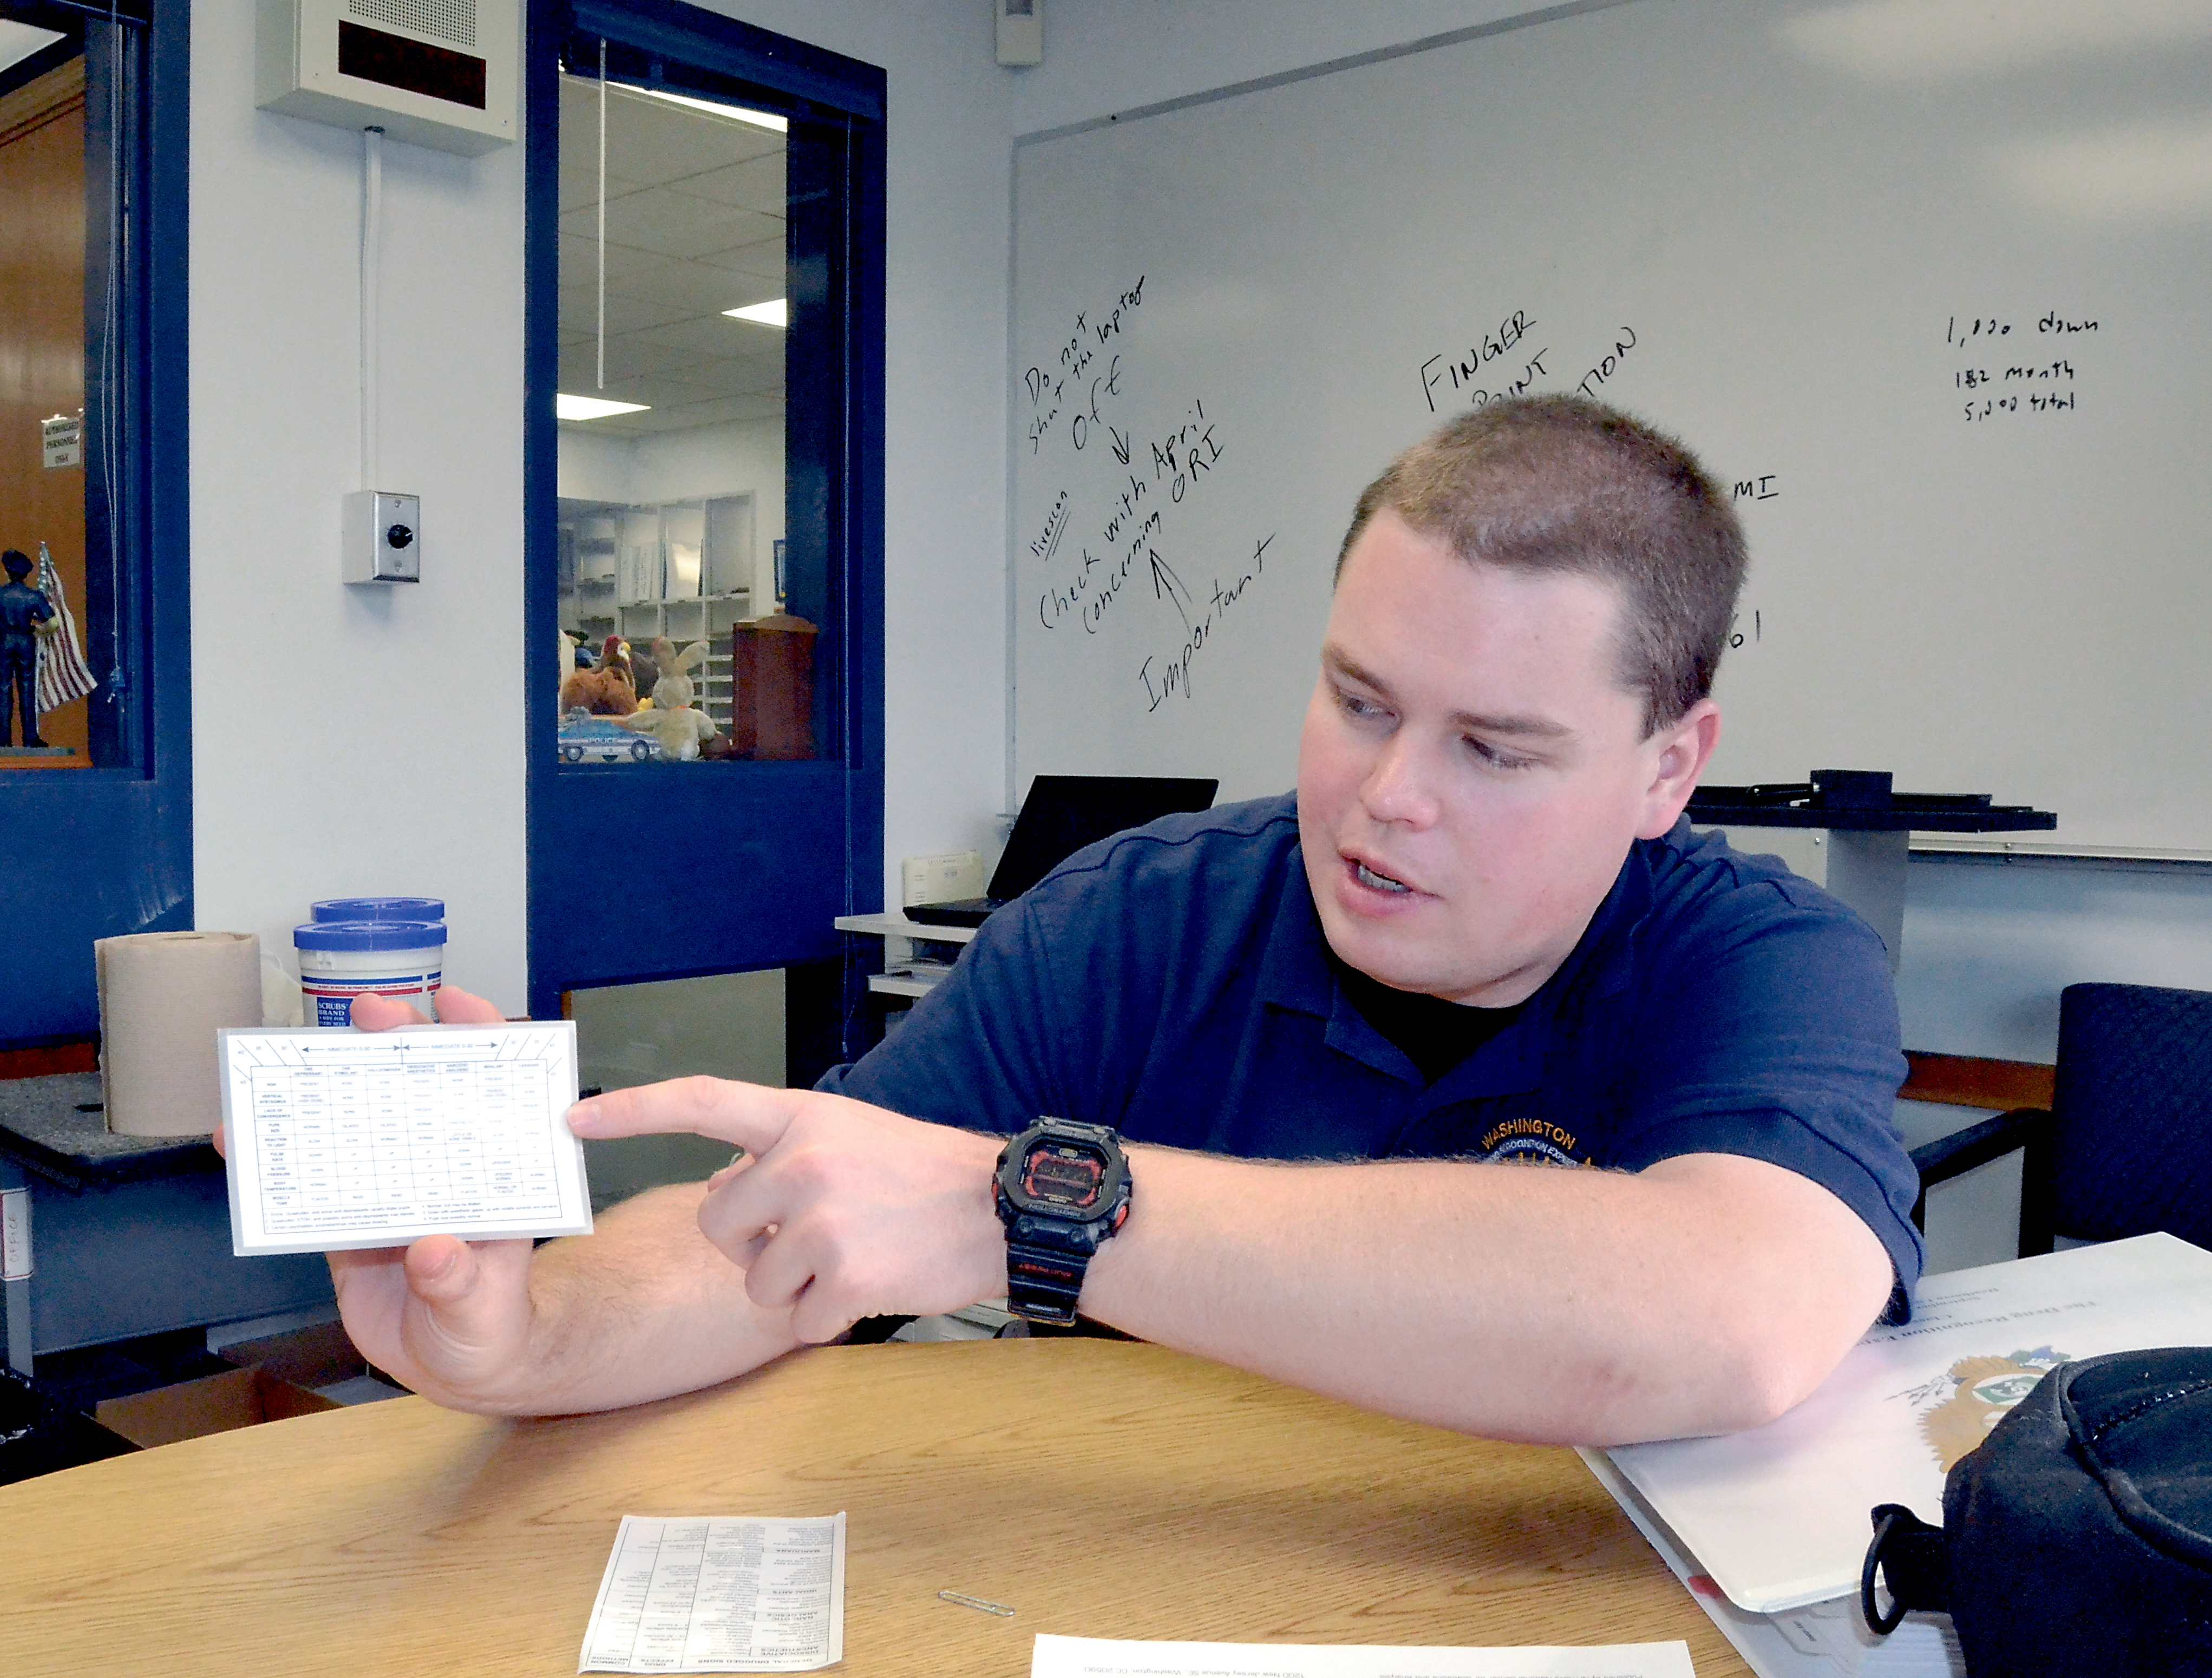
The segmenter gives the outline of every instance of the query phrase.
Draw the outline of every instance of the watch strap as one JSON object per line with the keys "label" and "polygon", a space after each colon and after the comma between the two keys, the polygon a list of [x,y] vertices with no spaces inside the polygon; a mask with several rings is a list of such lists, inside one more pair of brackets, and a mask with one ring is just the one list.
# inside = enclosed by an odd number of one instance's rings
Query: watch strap
{"label": "watch strap", "polygon": [[1073,1326],[1089,1257],[1009,1238],[1007,1248],[1008,1304],[1013,1313],[1027,1320],[1061,1327]]}

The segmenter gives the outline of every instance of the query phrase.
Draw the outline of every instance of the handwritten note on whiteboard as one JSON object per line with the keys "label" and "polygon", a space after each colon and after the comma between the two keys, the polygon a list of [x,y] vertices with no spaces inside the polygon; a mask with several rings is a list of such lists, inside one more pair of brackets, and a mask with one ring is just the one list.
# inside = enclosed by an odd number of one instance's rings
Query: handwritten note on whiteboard
{"label": "handwritten note on whiteboard", "polygon": [[240,1255],[403,1245],[423,1235],[443,1232],[474,1239],[588,1233],[592,1225],[580,1145],[564,1121],[578,1091],[574,1022],[465,1027],[426,1026],[380,1032],[237,1030],[219,1033],[234,1252]]}

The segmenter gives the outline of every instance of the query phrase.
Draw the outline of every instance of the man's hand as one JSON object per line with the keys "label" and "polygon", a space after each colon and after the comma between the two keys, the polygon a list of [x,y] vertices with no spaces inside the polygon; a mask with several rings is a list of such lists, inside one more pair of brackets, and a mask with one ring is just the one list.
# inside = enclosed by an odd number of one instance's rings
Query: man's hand
{"label": "man's hand", "polygon": [[991,1181],[1000,1140],[909,1118],[842,1097],[698,1078],[611,1092],[580,1103],[571,1113],[571,1127],[584,1138],[684,1131],[726,1140],[748,1151],[750,1167],[718,1175],[699,1209],[698,1224],[707,1238],[746,1272],[745,1290],[757,1307],[789,1313],[793,1332],[809,1343],[828,1342],[865,1315],[945,1312],[1006,1292],[1004,1232],[994,1208]]}
{"label": "man's hand", "polygon": [[[448,1234],[427,1237],[407,1247],[329,1254],[340,1310],[353,1342],[370,1362],[423,1395],[451,1407],[495,1413],[544,1414],[600,1409],[655,1399],[715,1383],[761,1365],[797,1346],[787,1311],[760,1310],[744,1294],[745,1276],[702,1237],[696,1219],[704,1187],[691,1183],[648,1191],[598,1217],[592,1237],[562,1239],[534,1251],[529,1240],[465,1243]],[[437,998],[441,1024],[500,1024],[494,1005],[448,986]],[[353,1023],[364,1031],[425,1023],[412,1008],[386,999],[356,999]]]}
{"label": "man's hand", "polygon": [[[337,1251],[328,1255],[339,1307],[351,1340],[367,1359],[410,1388],[459,1407],[476,1407],[492,1395],[501,1377],[522,1362],[529,1338],[531,1308],[528,1281],[532,1243],[526,1239],[470,1243],[447,1234],[421,1237],[409,1247]],[[371,1031],[428,1023],[415,1008],[392,999],[366,994],[354,999],[354,1028]],[[504,1018],[495,1005],[449,986],[436,999],[440,1024],[498,1024]]]}
{"label": "man's hand", "polygon": [[[327,1255],[339,1308],[350,1339],[368,1362],[412,1389],[459,1408],[495,1408],[501,1383],[526,1362],[532,1312],[529,1284],[532,1244],[527,1239],[466,1243],[449,1235],[433,1235],[406,1247],[338,1251]],[[355,1028],[369,1031],[428,1023],[413,1007],[392,999],[364,994],[352,1004]],[[484,1000],[448,986],[437,997],[441,1024],[501,1024],[501,1010]]]}

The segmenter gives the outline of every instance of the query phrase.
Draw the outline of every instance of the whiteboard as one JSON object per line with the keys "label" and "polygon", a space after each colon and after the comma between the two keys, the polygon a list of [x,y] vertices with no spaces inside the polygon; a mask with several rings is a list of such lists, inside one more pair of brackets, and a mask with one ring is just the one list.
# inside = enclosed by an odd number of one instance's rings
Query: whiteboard
{"label": "whiteboard", "polygon": [[1901,791],[1978,791],[2059,812],[2046,850],[2212,855],[2212,34],[2203,7],[2113,4],[2142,26],[2080,40],[2050,28],[2051,8],[1932,0],[1635,0],[1017,144],[1010,557],[1011,763],[1018,790],[1036,772],[1217,775],[1224,801],[1288,787],[1341,534],[1358,491],[1403,447],[1468,405],[1516,389],[1589,391],[1683,436],[1736,497],[1753,565],[1717,687],[1725,727],[1711,781],[1798,781],[1815,767],[1890,769]]}

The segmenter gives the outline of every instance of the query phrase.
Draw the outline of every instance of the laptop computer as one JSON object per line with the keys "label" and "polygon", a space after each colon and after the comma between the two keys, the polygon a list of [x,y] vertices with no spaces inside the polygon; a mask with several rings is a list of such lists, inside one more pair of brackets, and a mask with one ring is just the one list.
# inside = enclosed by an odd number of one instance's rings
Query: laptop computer
{"label": "laptop computer", "polygon": [[975,927],[1034,885],[1069,856],[1091,843],[1168,814],[1209,809],[1219,783],[1214,779],[1039,775],[1033,780],[984,897],[908,906],[904,912],[908,920],[927,925]]}

